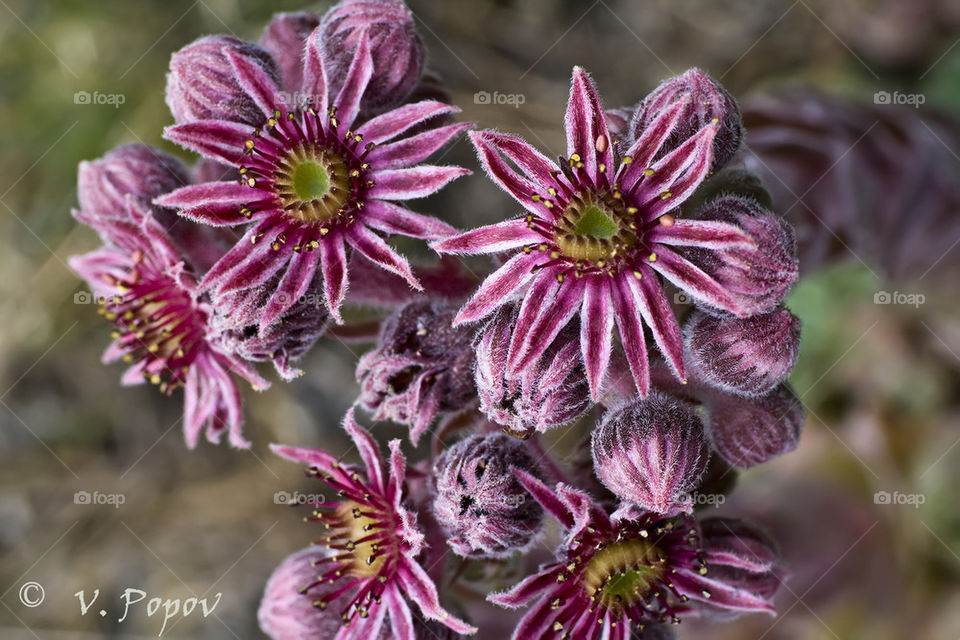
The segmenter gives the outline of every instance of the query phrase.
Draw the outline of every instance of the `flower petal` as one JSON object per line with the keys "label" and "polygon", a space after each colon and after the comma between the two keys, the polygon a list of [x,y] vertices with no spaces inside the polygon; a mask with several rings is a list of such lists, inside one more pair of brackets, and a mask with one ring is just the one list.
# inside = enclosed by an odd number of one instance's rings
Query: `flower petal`
{"label": "flower petal", "polygon": [[418,164],[425,160],[455,137],[464,131],[470,129],[473,125],[469,123],[458,123],[433,129],[429,129],[413,136],[375,147],[367,156],[367,161],[381,169],[401,168]]}
{"label": "flower petal", "polygon": [[644,173],[665,142],[677,127],[680,118],[689,102],[689,97],[685,97],[665,109],[648,125],[634,142],[623,154],[624,160],[629,157],[631,162],[621,162],[617,178],[623,191],[630,192],[636,185],[637,181],[644,177]]}
{"label": "flower petal", "polygon": [[440,605],[436,588],[432,580],[418,563],[404,556],[400,560],[397,576],[403,589],[411,600],[417,603],[425,618],[437,621],[458,633],[465,634],[471,634],[477,632],[476,628],[453,616],[443,609]]}
{"label": "flower petal", "polygon": [[324,292],[328,309],[336,322],[341,325],[343,321],[339,310],[347,290],[348,283],[347,268],[347,261],[343,237],[340,233],[334,233],[320,242],[320,253],[321,265],[324,281]]}
{"label": "flower petal", "polygon": [[323,470],[328,470],[339,464],[336,458],[324,451],[305,447],[297,447],[274,444],[270,444],[270,449],[276,454],[290,461],[303,463],[311,467],[316,467]]}
{"label": "flower petal", "polygon": [[601,389],[609,364],[612,348],[612,336],[613,318],[610,289],[610,278],[605,275],[595,276],[596,282],[585,283],[583,305],[581,309],[581,328],[580,339],[583,359],[593,402],[597,402],[601,394]]}
{"label": "flower petal", "polygon": [[[524,370],[538,359],[550,345],[566,324],[578,313],[583,301],[584,279],[568,278],[561,285],[551,301],[542,301],[540,312],[524,340],[520,355],[514,362],[513,367],[508,361],[508,375],[512,375]],[[511,359],[515,355],[511,352]]]}
{"label": "flower petal", "polygon": [[236,80],[240,86],[251,98],[264,114],[264,121],[272,116],[275,109],[285,106],[279,96],[279,88],[271,77],[265,72],[263,68],[246,56],[241,56],[224,46],[223,51],[233,68]]}
{"label": "flower petal", "polygon": [[349,127],[354,123],[358,114],[362,97],[367,87],[373,72],[373,63],[370,48],[368,29],[363,29],[351,64],[339,93],[333,104],[336,108],[336,116],[342,125]]}
{"label": "flower petal", "polygon": [[557,494],[538,478],[518,468],[513,468],[514,473],[518,480],[534,499],[566,529],[571,528],[574,524],[573,515]]}
{"label": "flower petal", "polygon": [[399,135],[414,126],[428,119],[441,115],[460,113],[460,108],[441,102],[432,100],[425,100],[411,104],[407,104],[386,112],[371,119],[358,128],[356,132],[363,136],[364,142],[378,145]]}
{"label": "flower petal", "polygon": [[575,153],[579,155],[588,175],[597,185],[600,173],[599,168],[602,164],[606,172],[613,172],[613,161],[612,146],[605,115],[594,85],[583,68],[574,67],[565,121],[567,144],[567,156],[572,159]]}
{"label": "flower petal", "polygon": [[400,593],[398,588],[392,585],[384,590],[382,598],[390,614],[392,635],[398,640],[416,640],[411,612],[408,604]]}
{"label": "flower petal", "polygon": [[417,213],[406,208],[387,201],[377,200],[369,203],[363,211],[364,221],[368,226],[386,233],[430,240],[448,237],[457,233],[454,228],[439,219]]}
{"label": "flower petal", "polygon": [[301,250],[292,257],[285,273],[266,306],[259,324],[259,335],[264,337],[269,326],[296,304],[309,288],[315,276],[320,256],[320,252],[316,250]]}
{"label": "flower petal", "polygon": [[542,259],[539,254],[529,254],[519,253],[509,260],[495,272],[487,277],[470,300],[461,308],[453,323],[454,326],[475,321],[487,315],[503,304],[506,299],[523,286],[533,277],[532,269]]}
{"label": "flower petal", "polygon": [[554,587],[557,583],[556,576],[561,571],[556,568],[548,568],[527,577],[504,592],[489,594],[486,599],[491,602],[508,608],[517,608],[527,604],[541,593]]}
{"label": "flower petal", "polygon": [[514,219],[482,227],[431,243],[431,248],[440,253],[455,254],[486,254],[507,251],[526,245],[539,243],[543,240],[543,236],[530,228],[529,223],[522,219]]}
{"label": "flower petal", "polygon": [[343,420],[343,427],[356,446],[366,468],[367,479],[371,486],[381,493],[385,492],[385,486],[382,467],[383,463],[376,443],[368,431],[362,428],[355,420],[353,408],[349,408]]}
{"label": "flower petal", "polygon": [[518,173],[503,160],[496,144],[496,136],[491,132],[479,131],[481,132],[470,132],[469,136],[477,151],[480,162],[489,177],[528,211],[542,218],[550,218],[549,212],[542,202],[535,201],[531,198],[542,191],[542,185],[535,184],[528,179]]}
{"label": "flower petal", "polygon": [[683,358],[683,341],[678,321],[660,283],[654,273],[645,268],[642,279],[624,278],[634,295],[635,302],[645,323],[650,327],[654,340],[676,376],[681,380],[686,379]]}
{"label": "flower petal", "polygon": [[180,209],[179,215],[196,222],[216,226],[233,226],[245,223],[250,220],[239,213],[242,208],[250,204],[266,202],[273,198],[269,193],[235,182],[218,181],[186,186],[156,198],[154,204],[164,207]]}
{"label": "flower petal", "polygon": [[[641,397],[646,397],[650,386],[650,369],[640,310],[635,289],[627,280],[635,277],[625,273],[622,277],[617,279],[612,296],[615,317],[624,351],[635,383]],[[648,270],[647,277],[654,277],[653,272]]]}
{"label": "flower petal", "polygon": [[405,200],[421,198],[431,195],[453,180],[464,175],[468,175],[470,171],[461,167],[445,166],[419,165],[410,168],[381,170],[375,172],[370,176],[376,184],[367,192],[370,198],[390,200]]}
{"label": "flower petal", "polygon": [[733,224],[723,222],[704,220],[676,219],[670,226],[658,225],[653,227],[648,233],[646,239],[651,242],[674,246],[700,247],[716,250],[722,250],[744,248],[754,248],[757,244],[750,236]]}
{"label": "flower petal", "polygon": [[422,287],[412,272],[406,259],[398,254],[380,237],[361,224],[356,224],[351,227],[346,237],[348,242],[363,255],[373,262],[390,272],[402,277],[415,289],[422,291]]}
{"label": "flower petal", "polygon": [[716,122],[706,126],[652,166],[653,176],[640,182],[634,194],[635,201],[643,204],[643,212],[648,220],[654,219],[663,213],[679,206],[695,191],[709,172],[713,159],[713,141],[719,127]]}
{"label": "flower petal", "polygon": [[319,46],[320,30],[316,30],[307,37],[305,52],[302,90],[312,98],[312,105],[318,114],[327,114],[329,107],[329,99],[328,95],[329,89],[325,66]]}
{"label": "flower petal", "polygon": [[556,164],[520,137],[492,131],[484,131],[484,138],[520,168],[528,179],[544,188],[555,182],[555,174],[560,170]]}
{"label": "flower petal", "polygon": [[194,122],[170,126],[164,129],[164,138],[204,156],[231,166],[239,166],[243,160],[246,142],[251,136],[250,125],[219,120],[201,120]]}
{"label": "flower petal", "polygon": [[695,298],[704,302],[709,305],[739,315],[743,315],[743,311],[731,295],[715,280],[699,268],[689,261],[662,245],[657,248],[657,260],[648,264],[665,278]]}

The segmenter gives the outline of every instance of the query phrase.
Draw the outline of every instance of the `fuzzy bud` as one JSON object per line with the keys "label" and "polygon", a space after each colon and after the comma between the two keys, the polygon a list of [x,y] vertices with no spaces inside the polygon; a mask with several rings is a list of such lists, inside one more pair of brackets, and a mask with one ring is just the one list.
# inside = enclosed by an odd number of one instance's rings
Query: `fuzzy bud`
{"label": "fuzzy bud", "polygon": [[361,383],[360,404],[378,420],[387,419],[410,426],[410,440],[415,444],[439,413],[461,410],[476,398],[476,392],[471,375],[475,360],[471,346],[469,329],[452,327],[457,310],[456,304],[420,299],[408,303],[393,313],[383,324],[377,348],[362,357],[357,368],[357,380]]}
{"label": "fuzzy bud", "polygon": [[351,64],[362,33],[366,31],[369,38],[374,70],[361,104],[361,110],[368,113],[376,113],[403,103],[418,83],[423,73],[425,55],[423,45],[416,31],[413,17],[402,0],[342,0],[325,14],[320,24],[322,50],[329,65],[328,73],[331,83],[338,88]]}
{"label": "fuzzy bud", "polygon": [[319,16],[311,12],[276,13],[263,32],[260,43],[271,55],[278,66],[283,90],[290,92],[301,91],[303,74],[305,44],[307,39],[321,21]]}
{"label": "fuzzy bud", "polygon": [[691,372],[699,381],[730,392],[748,396],[761,396],[771,391],[790,374],[797,360],[800,343],[800,320],[789,311],[781,307],[769,313],[742,318],[713,316],[699,311],[694,312],[684,330],[687,355]]}
{"label": "fuzzy bud", "polygon": [[802,404],[789,384],[783,383],[767,395],[757,398],[746,398],[729,394],[713,393],[708,401],[710,434],[714,447],[720,455],[733,465],[743,468],[748,468],[765,462],[795,449],[799,441],[805,417],[805,412]]}
{"label": "fuzzy bud", "polygon": [[489,419],[501,425],[511,434],[522,437],[573,421],[585,413],[591,405],[588,383],[581,363],[579,333],[572,325],[565,327],[539,360],[514,377],[507,375],[508,352],[517,312],[509,308],[501,309],[482,331],[476,342],[476,384],[480,397],[480,409]]}
{"label": "fuzzy bud", "polygon": [[227,55],[226,51],[248,58],[257,64],[276,81],[278,77],[276,66],[269,53],[259,45],[228,36],[204,36],[172,54],[167,80],[166,101],[176,122],[182,124],[208,119],[230,120],[258,127],[264,120],[263,112],[236,81],[234,70]]}
{"label": "fuzzy bud", "polygon": [[670,515],[690,508],[685,498],[695,487],[708,466],[709,450],[702,423],[691,405],[664,393],[655,390],[645,399],[638,399],[627,405],[607,412],[592,436],[592,451],[596,475],[608,489],[629,505],[637,505],[651,511]]}
{"label": "fuzzy bud", "polygon": [[702,128],[716,120],[721,124],[713,143],[714,158],[712,167],[715,172],[730,159],[740,147],[743,135],[740,110],[735,100],[721,85],[700,69],[692,68],[681,75],[670,78],[664,81],[638,105],[630,125],[630,140],[635,140],[650,123],[667,108],[684,98],[689,98],[687,107],[681,115],[677,127],[664,144],[658,155],[662,156],[676,148]]}
{"label": "fuzzy bud", "polygon": [[730,195],[720,197],[701,208],[696,215],[700,218],[734,224],[753,239],[757,246],[717,251],[697,248],[680,251],[723,286],[738,303],[745,315],[754,315],[771,311],[779,305],[799,276],[793,228],[786,220],[761,208],[754,200]]}
{"label": "fuzzy bud", "polygon": [[279,285],[279,276],[275,276],[262,286],[234,291],[214,297],[212,324],[215,330],[220,332],[220,341],[224,348],[247,360],[257,362],[272,362],[280,376],[288,382],[304,373],[291,364],[308,352],[327,329],[329,318],[329,313],[320,293],[322,276],[318,273],[307,294],[293,304],[286,312],[264,329],[260,330],[260,321],[268,300]]}
{"label": "fuzzy bud", "polygon": [[536,463],[522,442],[503,434],[477,435],[461,441],[446,450],[434,461],[436,492],[432,511],[448,536],[448,543],[457,554],[466,557],[502,557],[528,546],[541,529],[543,514],[541,506],[529,496],[512,471],[514,467],[536,476],[541,475]]}

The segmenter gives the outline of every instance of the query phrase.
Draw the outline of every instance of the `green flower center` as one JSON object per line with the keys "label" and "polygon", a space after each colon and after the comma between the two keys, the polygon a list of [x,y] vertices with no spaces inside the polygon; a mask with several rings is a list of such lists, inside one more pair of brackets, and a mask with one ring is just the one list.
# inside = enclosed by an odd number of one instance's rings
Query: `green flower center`
{"label": "green flower center", "polygon": [[662,554],[656,546],[644,540],[635,539],[607,546],[596,553],[586,564],[584,574],[584,585],[588,596],[595,597],[598,604],[615,611],[620,611],[628,604],[644,601],[663,576],[665,564]]}
{"label": "green flower center", "polygon": [[330,183],[330,177],[325,167],[316,161],[308,160],[295,165],[291,179],[291,186],[298,199],[302,201],[309,201],[320,198],[328,192]]}
{"label": "green flower center", "polygon": [[285,211],[291,216],[302,222],[321,224],[329,221],[345,211],[352,194],[352,180],[344,159],[334,152],[319,146],[303,145],[289,151],[283,161],[278,163],[274,176],[274,187]]}
{"label": "green flower center", "polygon": [[560,253],[565,257],[577,262],[586,262],[602,268],[623,252],[637,243],[635,213],[624,206],[621,200],[609,194],[591,194],[574,198],[569,204],[556,225],[554,238]]}

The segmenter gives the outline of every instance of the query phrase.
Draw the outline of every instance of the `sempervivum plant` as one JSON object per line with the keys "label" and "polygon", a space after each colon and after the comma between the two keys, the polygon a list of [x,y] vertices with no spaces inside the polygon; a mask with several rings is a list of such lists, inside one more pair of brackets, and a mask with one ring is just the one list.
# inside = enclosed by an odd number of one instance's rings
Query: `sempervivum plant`
{"label": "sempervivum plant", "polygon": [[[192,449],[202,434],[246,447],[236,374],[260,390],[268,386],[254,368],[271,364],[286,382],[312,370],[308,354],[319,341],[344,343],[356,357],[356,392],[341,424],[354,447],[334,456],[334,447],[273,446],[277,454],[305,465],[321,490],[306,504],[317,544],[288,552],[267,582],[258,612],[260,627],[275,640],[322,638],[349,640],[503,637],[510,625],[515,639],[673,639],[673,624],[693,616],[715,621],[748,612],[768,612],[785,573],[774,545],[758,528],[733,518],[702,518],[696,498],[727,493],[733,468],[750,469],[798,446],[805,409],[787,379],[799,355],[799,322],[783,304],[799,273],[792,226],[769,208],[770,196],[742,162],[740,109],[732,96],[699,68],[668,79],[633,107],[605,110],[587,72],[575,67],[565,116],[566,152],[555,162],[515,135],[486,129],[470,135],[483,169],[524,211],[504,221],[463,232],[404,203],[433,194],[468,170],[423,162],[471,126],[451,122],[457,111],[438,77],[424,69],[427,51],[402,0],[341,0],[325,14],[278,13],[256,44],[220,34],[201,38],[172,55],[165,94],[174,120],[164,137],[203,156],[193,167],[145,145],[126,145],[80,167],[76,218],[98,232],[103,246],[70,262],[102,302],[100,311],[116,328],[106,359],[131,363],[122,383],[152,381],[166,394],[184,387],[186,441]],[[373,421],[405,426],[410,442],[391,439],[387,461],[372,433],[356,423],[357,406]],[[395,235],[427,240],[437,253],[409,262],[389,243]],[[465,254],[491,254],[492,269],[459,260]],[[330,376],[305,376],[308,385]]]}

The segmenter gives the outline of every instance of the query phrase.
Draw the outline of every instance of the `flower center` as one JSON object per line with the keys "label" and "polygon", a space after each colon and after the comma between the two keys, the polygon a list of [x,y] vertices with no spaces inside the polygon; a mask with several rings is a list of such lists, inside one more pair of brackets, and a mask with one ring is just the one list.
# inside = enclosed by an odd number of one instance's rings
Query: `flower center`
{"label": "flower center", "polygon": [[556,224],[554,238],[558,248],[564,256],[575,261],[585,261],[601,268],[626,250],[637,243],[634,218],[635,211],[629,211],[620,200],[609,194],[585,194],[573,198]]}
{"label": "flower center", "polygon": [[369,578],[377,576],[386,559],[382,546],[383,538],[389,533],[384,531],[382,525],[370,511],[370,505],[365,505],[352,501],[347,501],[337,507],[335,515],[341,526],[340,536],[344,539],[345,552],[349,554],[350,559],[347,563],[350,573],[359,578]]}
{"label": "flower center", "polygon": [[318,145],[306,144],[290,150],[285,159],[277,164],[274,174],[274,182],[277,193],[285,211],[294,218],[303,222],[323,223],[328,221],[344,211],[351,194],[351,181],[346,163],[340,155]]}
{"label": "flower center", "polygon": [[626,606],[647,600],[646,596],[653,590],[664,573],[665,565],[663,555],[657,547],[644,540],[636,539],[610,545],[597,552],[586,564],[584,572],[584,585],[588,595],[604,607],[621,612]]}

